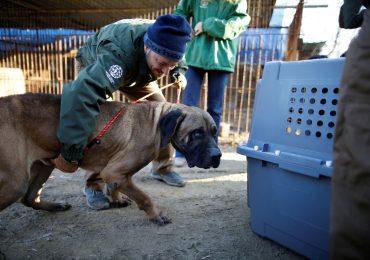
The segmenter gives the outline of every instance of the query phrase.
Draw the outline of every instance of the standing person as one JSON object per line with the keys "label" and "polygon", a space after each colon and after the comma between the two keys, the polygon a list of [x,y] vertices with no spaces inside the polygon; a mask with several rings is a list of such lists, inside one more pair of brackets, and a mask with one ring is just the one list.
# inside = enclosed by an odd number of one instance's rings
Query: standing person
{"label": "standing person", "polygon": [[[88,39],[84,46],[79,49],[76,59],[81,70],[76,79],[70,84],[63,87],[60,117],[60,123],[57,133],[58,138],[61,144],[61,154],[53,161],[56,167],[65,172],[74,172],[78,167],[79,162],[83,159],[83,154],[89,137],[95,128],[95,118],[100,112],[99,106],[114,92],[120,90],[129,100],[136,100],[148,94],[159,90],[156,80],[165,75],[175,75],[182,88],[186,86],[186,79],[181,72],[186,70],[183,59],[187,42],[191,40],[192,30],[189,24],[182,16],[169,14],[158,17],[154,22],[149,20],[135,19],[122,20],[104,27],[92,37]],[[182,177],[172,170],[172,161],[173,149],[169,144],[153,162],[152,177],[165,182],[170,185],[182,187],[186,184]],[[109,202],[102,191],[98,190],[96,183],[101,182],[94,173],[88,176],[84,191],[89,207],[96,210],[110,208]],[[164,97],[160,91],[147,99],[153,101],[165,101]]]}
{"label": "standing person", "polygon": [[[208,74],[208,85],[207,110],[215,121],[218,130],[215,139],[218,140],[218,135],[220,124],[224,94],[230,73],[234,72],[238,42],[237,38],[241,32],[245,31],[250,20],[247,10],[247,0],[181,0],[178,5],[175,13],[183,16],[189,21],[192,17],[192,22],[194,29],[194,38],[187,48],[186,53],[186,62],[189,67],[185,75],[188,83],[188,88],[184,90],[183,103],[192,106],[199,106],[199,102],[202,82],[206,73]],[[186,161],[182,153],[176,152],[175,166],[183,166]]]}
{"label": "standing person", "polygon": [[331,206],[330,247],[330,259],[369,259],[370,255],[370,12],[366,9],[359,34],[351,43],[347,53],[341,82],[336,131],[334,142]]}

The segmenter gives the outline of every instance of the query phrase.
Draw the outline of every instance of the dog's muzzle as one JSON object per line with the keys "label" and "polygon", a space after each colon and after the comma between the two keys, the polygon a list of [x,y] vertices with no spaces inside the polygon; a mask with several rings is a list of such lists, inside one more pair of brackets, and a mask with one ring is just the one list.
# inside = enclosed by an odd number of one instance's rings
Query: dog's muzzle
{"label": "dog's muzzle", "polygon": [[188,165],[190,168],[196,166],[200,168],[207,169],[212,168],[210,167],[216,168],[218,167],[220,163],[220,159],[222,155],[222,154],[219,148],[205,148],[207,149],[201,151],[202,156],[196,156],[197,153],[184,153],[185,156],[187,161]]}
{"label": "dog's muzzle", "polygon": [[221,151],[217,148],[210,148],[209,151],[211,159],[211,165],[213,168],[217,168],[218,167],[220,163],[220,159],[222,155]]}

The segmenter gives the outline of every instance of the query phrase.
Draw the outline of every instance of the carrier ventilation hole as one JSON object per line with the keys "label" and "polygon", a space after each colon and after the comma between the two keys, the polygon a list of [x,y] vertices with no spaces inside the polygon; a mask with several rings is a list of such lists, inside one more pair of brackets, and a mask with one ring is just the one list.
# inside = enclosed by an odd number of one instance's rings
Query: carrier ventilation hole
{"label": "carrier ventilation hole", "polygon": [[[299,136],[302,134],[302,130],[298,128],[294,132],[295,136]],[[339,99],[335,98],[331,100],[331,104],[335,106],[338,104],[338,100]],[[327,139],[331,139],[335,136],[330,132],[326,134]],[[325,94],[329,92],[329,89],[325,87],[325,88],[321,89],[321,93]],[[320,104],[325,105],[327,102],[327,98],[320,99]],[[325,109],[318,110],[318,114],[322,116],[325,115]],[[328,128],[334,128],[335,124],[332,120],[328,124]],[[307,111],[309,115],[314,115],[315,110],[311,108]],[[290,135],[293,131],[292,127],[287,127],[286,132]],[[312,132],[308,129],[303,132],[307,136],[311,136]],[[323,135],[321,131],[316,131],[315,136],[319,138]],[[316,98],[310,98],[309,101],[310,104],[316,104]],[[317,121],[317,126],[321,127],[325,123],[321,120]],[[301,107],[297,110],[299,114],[303,114],[305,109]],[[300,88],[301,93],[307,93],[307,88],[305,87]],[[300,125],[304,121],[300,118],[297,118],[296,123]],[[318,89],[315,87],[311,88],[311,93],[317,93]],[[335,88],[332,90],[334,94],[339,94],[339,88]],[[297,101],[295,97],[290,97],[290,103],[294,103]],[[332,116],[336,116],[336,110],[331,110],[329,114]],[[291,88],[291,93],[295,93],[299,90],[295,87]],[[303,103],[307,102],[305,98],[301,97],[298,102]],[[311,119],[307,119],[306,124],[310,126],[313,123]],[[288,116],[287,121],[289,123],[293,123],[293,118]],[[295,109],[292,107],[290,107],[289,110],[290,113],[294,113]]]}

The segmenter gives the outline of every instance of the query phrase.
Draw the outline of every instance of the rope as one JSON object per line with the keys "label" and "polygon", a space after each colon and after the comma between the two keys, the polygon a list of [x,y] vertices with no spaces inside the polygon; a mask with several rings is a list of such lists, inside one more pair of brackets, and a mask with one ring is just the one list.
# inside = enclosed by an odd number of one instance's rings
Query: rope
{"label": "rope", "polygon": [[148,94],[142,97],[141,98],[131,102],[133,104],[140,103],[138,102],[142,101],[148,97],[153,95],[154,94],[162,91],[162,90],[167,88],[175,84],[177,84],[177,82],[175,82],[164,86],[165,87],[159,88],[159,89]]}
{"label": "rope", "polygon": [[[101,139],[103,136],[107,131],[122,114],[124,110],[124,107],[121,107],[120,109],[98,134],[86,147],[84,151],[85,154],[94,144],[99,144],[101,143]],[[144,100],[148,97],[154,94],[162,91],[162,90],[167,88],[175,84],[177,84],[177,82],[175,82],[167,85],[142,97],[141,98],[131,102],[129,103],[136,104]],[[177,89],[177,98],[176,103],[180,103],[180,99],[181,89],[179,86]]]}

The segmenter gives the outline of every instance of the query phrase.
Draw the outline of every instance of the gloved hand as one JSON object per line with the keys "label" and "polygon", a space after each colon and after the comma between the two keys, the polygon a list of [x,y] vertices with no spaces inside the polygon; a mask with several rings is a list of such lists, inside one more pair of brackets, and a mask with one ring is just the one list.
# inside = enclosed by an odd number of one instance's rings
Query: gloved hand
{"label": "gloved hand", "polygon": [[187,85],[187,81],[185,75],[180,72],[176,71],[178,72],[174,72],[171,76],[172,80],[174,80],[174,81],[177,85],[177,87],[182,89],[183,90],[185,89]]}
{"label": "gloved hand", "polygon": [[60,153],[59,156],[57,158],[53,159],[51,159],[51,161],[55,167],[56,168],[64,172],[71,173],[75,172],[78,168],[78,162],[70,162],[65,159]]}

